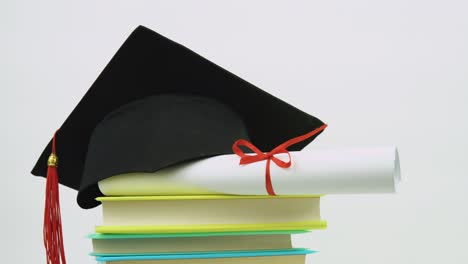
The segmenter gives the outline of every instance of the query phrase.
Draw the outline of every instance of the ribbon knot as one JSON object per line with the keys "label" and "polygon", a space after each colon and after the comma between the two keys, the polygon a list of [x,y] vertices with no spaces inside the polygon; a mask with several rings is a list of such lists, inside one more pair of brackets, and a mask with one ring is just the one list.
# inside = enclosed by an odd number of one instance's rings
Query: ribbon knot
{"label": "ribbon knot", "polygon": [[[239,165],[244,165],[261,161],[266,160],[265,181],[267,193],[270,195],[277,195],[274,191],[273,186],[271,181],[270,170],[270,164],[272,160],[278,167],[284,168],[288,168],[292,166],[292,161],[291,156],[287,148],[291,146],[307,139],[315,135],[324,130],[328,126],[325,124],[305,134],[291,139],[279,145],[269,152],[265,153],[260,150],[254,145],[250,142],[244,139],[240,139],[235,142],[232,147],[233,152],[240,157]],[[240,149],[241,145],[249,149],[255,153],[254,155],[245,154],[241,148]],[[279,154],[287,154],[288,159],[285,161],[275,156],[275,155]]]}

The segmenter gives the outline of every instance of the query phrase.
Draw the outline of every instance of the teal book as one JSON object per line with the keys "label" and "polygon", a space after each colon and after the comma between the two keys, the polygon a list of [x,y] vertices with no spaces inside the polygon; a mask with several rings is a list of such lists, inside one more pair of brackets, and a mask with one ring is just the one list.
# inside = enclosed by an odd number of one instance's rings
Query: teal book
{"label": "teal book", "polygon": [[217,251],[276,250],[287,250],[292,248],[291,235],[308,232],[303,230],[292,230],[290,231],[275,231],[229,232],[200,233],[158,234],[93,234],[88,237],[92,239],[93,249],[91,255],[96,256],[140,255],[157,254],[167,254],[184,252],[191,253]]}
{"label": "teal book", "polygon": [[293,249],[291,250],[263,251],[220,252],[212,252],[193,254],[178,254],[156,255],[117,256],[109,256],[97,257],[96,260],[103,264],[132,264],[282,264],[286,263],[291,264],[301,264],[305,263],[305,258],[307,254],[315,253],[315,251],[304,249]]}

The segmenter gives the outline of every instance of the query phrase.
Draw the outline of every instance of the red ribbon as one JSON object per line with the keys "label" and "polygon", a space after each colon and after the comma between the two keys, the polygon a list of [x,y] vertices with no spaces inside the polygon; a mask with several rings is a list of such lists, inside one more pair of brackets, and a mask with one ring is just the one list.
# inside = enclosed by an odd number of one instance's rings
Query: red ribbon
{"label": "red ribbon", "polygon": [[[273,188],[270,175],[270,162],[272,161],[278,166],[282,168],[289,168],[292,164],[291,156],[287,148],[291,146],[307,139],[315,135],[324,130],[328,126],[325,124],[305,134],[291,139],[281,144],[269,152],[265,153],[261,151],[249,141],[242,139],[237,140],[232,147],[233,152],[241,158],[239,164],[243,165],[261,161],[266,159],[266,168],[265,179],[266,189],[269,195],[276,195]],[[248,155],[243,152],[240,146],[244,146],[253,151],[257,155]],[[288,154],[288,160],[284,161],[274,156],[277,154]]]}

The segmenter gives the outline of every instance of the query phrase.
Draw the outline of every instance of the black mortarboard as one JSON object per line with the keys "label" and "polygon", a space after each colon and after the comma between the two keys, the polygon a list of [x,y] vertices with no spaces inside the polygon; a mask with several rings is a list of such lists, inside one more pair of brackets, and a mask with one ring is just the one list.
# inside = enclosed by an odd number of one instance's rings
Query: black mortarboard
{"label": "black mortarboard", "polygon": [[[56,133],[59,183],[79,191],[77,201],[82,208],[92,208],[99,204],[94,198],[101,195],[97,184],[100,180],[119,174],[130,172],[151,172],[186,161],[211,156],[232,153],[231,146],[236,139],[247,138],[263,151],[268,151],[285,141],[308,132],[323,125],[320,120],[299,110],[236,76],[181,45],[170,40],[140,25],[128,38],[114,56],[79,103]],[[52,139],[44,150],[32,171],[36,176],[46,176],[52,143]],[[290,147],[290,150],[302,150],[315,136]]]}
{"label": "black mortarboard", "polygon": [[[57,132],[56,137],[57,147],[59,183],[79,191],[77,201],[82,208],[92,208],[99,204],[94,198],[101,195],[96,182],[114,175],[130,172],[153,172],[162,168],[190,160],[211,156],[232,153],[231,146],[236,139],[247,138],[263,151],[268,151],[287,140],[317,128],[323,124],[320,120],[299,110],[236,76],[181,45],[170,40],[140,25],[128,38]],[[52,140],[44,150],[32,171],[36,176],[46,176],[48,158],[51,152]],[[300,150],[312,140],[315,136],[290,147],[290,150]]]}

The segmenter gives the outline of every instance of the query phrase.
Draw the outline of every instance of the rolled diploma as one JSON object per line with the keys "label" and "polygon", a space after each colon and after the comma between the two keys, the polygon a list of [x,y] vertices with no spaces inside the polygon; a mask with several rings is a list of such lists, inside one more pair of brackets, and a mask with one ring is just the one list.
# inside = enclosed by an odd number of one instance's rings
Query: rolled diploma
{"label": "rolled diploma", "polygon": [[[327,194],[364,193],[382,193],[395,192],[397,185],[400,180],[400,171],[398,153],[396,147],[374,147],[370,148],[322,149],[313,149],[296,152],[290,152],[292,163],[291,167],[287,168],[278,167],[272,160],[270,164],[270,173],[274,190],[277,195],[304,195]],[[245,195],[266,195],[265,178],[266,160],[239,166],[239,158],[236,154],[218,156],[180,164],[151,173],[133,173],[117,175],[98,182],[101,191],[105,196],[136,195],[181,195],[222,194]],[[283,154],[275,156],[284,160],[288,158]]]}

